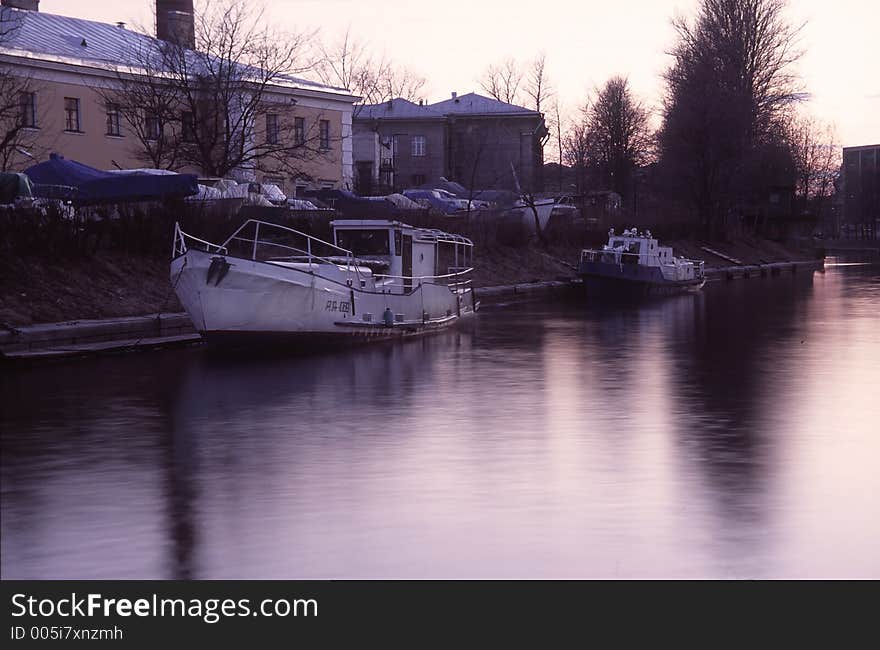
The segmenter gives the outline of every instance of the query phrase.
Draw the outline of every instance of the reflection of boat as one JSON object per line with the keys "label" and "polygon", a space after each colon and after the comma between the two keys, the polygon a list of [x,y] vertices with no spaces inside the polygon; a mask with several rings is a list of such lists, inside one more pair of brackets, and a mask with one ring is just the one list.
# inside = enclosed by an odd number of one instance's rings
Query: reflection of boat
{"label": "reflection of boat", "polygon": [[371,340],[412,336],[446,327],[475,312],[478,306],[469,285],[472,259],[472,241],[460,236],[386,220],[333,220],[334,244],[282,226],[249,219],[220,246],[195,238],[176,227],[171,276],[176,292],[198,331],[209,340],[265,340],[274,337],[310,341]]}
{"label": "reflection of boat", "polygon": [[702,261],[674,257],[672,248],[660,246],[657,240],[652,237],[650,231],[640,233],[634,228],[618,236],[610,229],[608,242],[601,250],[585,249],[581,252],[577,273],[583,279],[585,287],[589,290],[634,291],[638,293],[671,293],[702,288],[705,281]]}

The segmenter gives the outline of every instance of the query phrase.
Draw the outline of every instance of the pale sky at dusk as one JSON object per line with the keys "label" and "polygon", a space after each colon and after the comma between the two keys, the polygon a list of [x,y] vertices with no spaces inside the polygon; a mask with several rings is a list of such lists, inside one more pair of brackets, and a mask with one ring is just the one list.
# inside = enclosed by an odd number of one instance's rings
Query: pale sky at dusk
{"label": "pale sky at dusk", "polygon": [[[660,74],[669,61],[664,53],[675,40],[669,19],[677,13],[692,16],[699,0],[625,0],[597,1],[548,0],[538,3],[492,0],[453,0],[419,6],[410,0],[268,0],[268,14],[279,29],[291,31],[317,27],[330,40],[351,27],[353,34],[426,77],[425,100],[435,101],[447,98],[451,92],[479,91],[478,78],[487,65],[510,56],[525,61],[544,50],[551,79],[559,90],[563,105],[570,110],[580,105],[588,90],[615,74],[626,75],[641,99],[654,108],[659,107],[661,86]],[[798,67],[811,98],[807,108],[818,118],[835,123],[840,142],[845,146],[880,143],[880,39],[876,33],[880,20],[880,3],[873,0],[788,0],[792,23],[808,22],[802,33],[802,46],[807,50]],[[131,24],[153,25],[153,0],[41,0],[40,11],[109,22],[124,21]]]}

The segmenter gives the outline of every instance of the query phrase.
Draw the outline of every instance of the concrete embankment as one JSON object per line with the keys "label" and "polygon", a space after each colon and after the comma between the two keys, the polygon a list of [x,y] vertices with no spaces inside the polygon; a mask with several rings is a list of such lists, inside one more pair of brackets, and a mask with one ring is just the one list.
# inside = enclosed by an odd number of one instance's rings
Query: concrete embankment
{"label": "concrete embankment", "polygon": [[[202,340],[185,313],[171,313],[119,318],[74,321],[10,327],[0,330],[0,357],[8,361],[31,361],[103,354],[197,344]],[[535,282],[475,288],[477,298],[485,305],[541,298],[563,294],[576,287],[577,280],[551,280]],[[767,277],[822,269],[823,259],[750,265],[736,265],[706,268],[706,276],[711,280],[728,280]]]}
{"label": "concrete embankment", "polygon": [[83,356],[140,349],[151,349],[196,343],[201,341],[201,337],[196,333],[186,313],[176,313],[93,320],[82,320],[15,327],[7,327],[0,331],[0,355],[7,360],[34,360]]}
{"label": "concrete embankment", "polygon": [[708,279],[727,280],[774,276],[793,273],[822,269],[825,261],[821,259],[796,261],[780,262],[761,264],[745,264],[705,268],[705,274]]}
{"label": "concrete embankment", "polygon": [[[143,316],[61,322],[14,327],[7,326],[0,331],[0,358],[11,361],[34,361],[172,347],[199,343],[203,340],[195,330],[187,314],[182,313],[152,314]],[[561,291],[571,286],[569,281],[548,281],[479,288],[475,290],[479,301],[486,303],[524,299]]]}

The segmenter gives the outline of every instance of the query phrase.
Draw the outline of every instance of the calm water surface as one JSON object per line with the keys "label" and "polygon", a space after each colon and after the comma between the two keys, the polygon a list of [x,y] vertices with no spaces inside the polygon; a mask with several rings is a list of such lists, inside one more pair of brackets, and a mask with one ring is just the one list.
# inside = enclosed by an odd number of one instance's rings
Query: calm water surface
{"label": "calm water surface", "polygon": [[699,295],[665,299],[640,305],[520,304],[484,310],[472,326],[418,341],[301,358],[226,359],[195,349],[42,366],[0,373],[2,420],[2,578],[63,578],[724,577],[880,577],[880,271],[876,266],[829,266],[825,273],[710,285]]}

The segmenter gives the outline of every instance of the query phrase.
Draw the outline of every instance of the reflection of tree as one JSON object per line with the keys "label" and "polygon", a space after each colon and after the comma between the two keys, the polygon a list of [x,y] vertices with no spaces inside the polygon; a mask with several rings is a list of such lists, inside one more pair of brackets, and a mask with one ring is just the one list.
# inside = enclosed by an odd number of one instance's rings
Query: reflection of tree
{"label": "reflection of tree", "polygon": [[166,418],[168,425],[165,453],[166,488],[168,531],[171,550],[169,561],[171,568],[171,580],[187,580],[197,578],[194,565],[197,536],[196,515],[194,506],[198,496],[195,480],[197,473],[197,465],[196,450],[188,430],[174,428],[172,419]]}
{"label": "reflection of tree", "polygon": [[812,276],[763,282],[758,288],[749,282],[736,283],[706,293],[706,308],[693,337],[675,339],[675,364],[668,375],[677,385],[675,393],[684,397],[678,435],[683,446],[690,449],[686,456],[695,460],[710,489],[709,493],[715,500],[722,523],[734,533],[739,524],[750,526],[764,515],[766,495],[772,477],[772,454],[777,444],[766,424],[773,416],[773,394],[785,391],[785,380],[774,368],[778,363],[775,355],[784,353],[784,345],[802,321]]}

